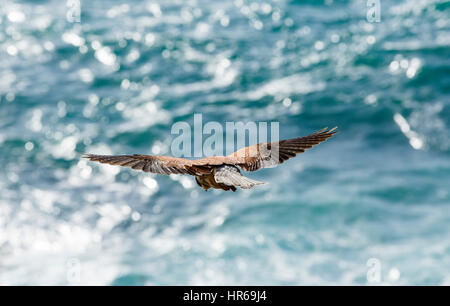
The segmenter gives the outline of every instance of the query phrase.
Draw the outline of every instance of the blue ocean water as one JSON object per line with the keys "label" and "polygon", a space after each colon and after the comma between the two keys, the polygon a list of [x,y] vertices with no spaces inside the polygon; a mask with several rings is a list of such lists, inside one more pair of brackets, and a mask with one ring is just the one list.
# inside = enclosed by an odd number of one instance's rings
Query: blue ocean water
{"label": "blue ocean water", "polygon": [[[450,7],[448,1],[381,1],[380,23],[367,22],[367,1],[246,1],[171,0],[167,1],[81,1],[80,22],[73,22],[74,1],[1,1],[0,19],[0,284],[191,285],[242,285],[365,284],[450,285],[450,131]],[[191,177],[156,176],[80,160],[81,153],[128,154],[170,154],[172,123],[192,120],[193,113],[202,113],[204,121],[280,121],[280,138],[302,136],[324,127],[340,126],[337,136],[279,167],[250,173],[249,177],[270,183],[245,192],[201,191]]]}

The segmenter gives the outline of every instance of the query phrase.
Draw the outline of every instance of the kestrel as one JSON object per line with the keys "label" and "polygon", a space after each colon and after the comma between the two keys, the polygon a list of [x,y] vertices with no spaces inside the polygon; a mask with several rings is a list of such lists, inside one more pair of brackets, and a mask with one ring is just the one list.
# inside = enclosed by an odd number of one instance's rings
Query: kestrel
{"label": "kestrel", "polygon": [[152,173],[169,175],[172,174],[187,174],[195,176],[196,183],[206,191],[211,188],[236,191],[237,186],[243,189],[250,189],[257,185],[265,184],[265,182],[256,181],[248,178],[242,175],[239,168],[246,171],[255,171],[264,168],[276,166],[314,146],[333,136],[337,132],[337,127],[331,129],[325,128],[310,135],[268,143],[262,143],[243,148],[227,156],[218,156],[210,157],[194,160],[164,156],[136,155],[105,155],[85,154],[83,157],[93,161],[113,165],[117,165]]}

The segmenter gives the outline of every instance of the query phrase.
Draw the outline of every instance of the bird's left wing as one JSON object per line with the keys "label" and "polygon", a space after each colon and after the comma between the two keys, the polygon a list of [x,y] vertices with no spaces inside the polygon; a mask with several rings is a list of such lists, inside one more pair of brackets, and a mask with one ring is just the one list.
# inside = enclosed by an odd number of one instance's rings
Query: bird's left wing
{"label": "bird's left wing", "polygon": [[149,172],[159,174],[163,174],[167,175],[172,174],[188,174],[195,175],[195,169],[192,168],[192,161],[187,159],[164,156],[136,155],[138,154],[130,155],[105,155],[85,154],[83,157],[92,161],[114,165],[129,167],[135,170],[141,170],[145,172]]}
{"label": "bird's left wing", "polygon": [[227,156],[226,158],[232,159],[234,165],[238,166],[244,170],[249,171],[255,171],[262,168],[277,166],[287,160],[296,156],[296,154],[302,153],[306,150],[320,143],[333,136],[337,132],[336,127],[332,129],[325,128],[314,133],[306,136],[283,140],[278,142],[262,143],[243,148]]}

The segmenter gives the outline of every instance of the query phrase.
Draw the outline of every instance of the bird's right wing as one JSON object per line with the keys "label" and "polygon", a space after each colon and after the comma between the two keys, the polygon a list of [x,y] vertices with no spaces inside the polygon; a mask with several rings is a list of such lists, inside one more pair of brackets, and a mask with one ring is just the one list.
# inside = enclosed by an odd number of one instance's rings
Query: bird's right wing
{"label": "bird's right wing", "polygon": [[172,174],[188,174],[195,175],[195,168],[192,168],[192,161],[187,159],[163,156],[137,155],[138,154],[130,155],[105,155],[85,154],[83,157],[92,161],[114,165],[129,167],[135,170],[140,170],[157,174],[163,174],[167,175]]}
{"label": "bird's right wing", "polygon": [[287,160],[296,156],[296,154],[302,153],[306,150],[320,143],[333,136],[337,132],[336,127],[332,129],[325,128],[307,136],[300,137],[268,143],[262,143],[243,148],[227,156],[227,158],[232,159],[234,165],[238,166],[244,170],[249,171],[255,171],[262,168],[277,166]]}

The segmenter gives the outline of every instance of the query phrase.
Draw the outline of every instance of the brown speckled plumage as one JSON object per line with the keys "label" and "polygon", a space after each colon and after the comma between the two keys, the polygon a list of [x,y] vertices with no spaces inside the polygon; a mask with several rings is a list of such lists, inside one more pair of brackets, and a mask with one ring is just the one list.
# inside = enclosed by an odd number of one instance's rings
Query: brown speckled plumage
{"label": "brown speckled plumage", "polygon": [[85,154],[83,157],[97,162],[128,167],[137,170],[159,174],[187,174],[195,176],[197,184],[206,190],[212,188],[235,191],[237,187],[248,189],[264,183],[252,180],[240,174],[239,168],[246,171],[255,171],[262,168],[276,166],[314,146],[324,141],[332,136],[336,133],[336,127],[329,130],[326,128],[309,135],[301,137],[284,140],[277,142],[258,144],[243,148],[227,156],[208,157],[196,160],[191,160],[166,156],[134,155],[105,155]]}

